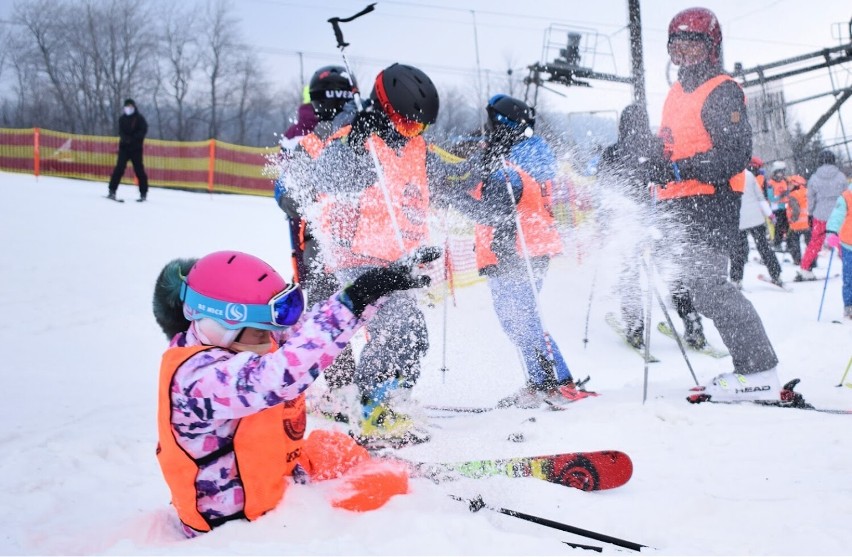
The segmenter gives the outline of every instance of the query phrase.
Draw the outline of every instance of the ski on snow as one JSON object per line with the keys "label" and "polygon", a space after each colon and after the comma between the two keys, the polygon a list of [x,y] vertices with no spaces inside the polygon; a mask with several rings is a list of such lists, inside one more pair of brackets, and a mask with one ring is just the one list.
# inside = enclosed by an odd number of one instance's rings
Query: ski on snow
{"label": "ski on snow", "polygon": [[782,388],[780,400],[774,401],[762,400],[748,401],[714,401],[711,396],[701,392],[705,387],[696,387],[692,389],[695,393],[688,396],[687,400],[691,403],[695,404],[707,402],[715,404],[729,404],[733,405],[746,404],[753,404],[761,406],[798,409],[831,414],[839,414],[841,415],[852,414],[852,410],[835,409],[816,407],[806,402],[802,394],[794,390],[796,386],[801,380],[797,378],[786,383]]}
{"label": "ski on snow", "polygon": [[550,455],[478,460],[445,463],[419,462],[401,458],[392,453],[379,453],[378,456],[401,461],[409,465],[412,477],[422,477],[437,482],[458,479],[462,477],[476,479],[498,476],[506,476],[516,478],[532,477],[552,483],[585,491],[596,491],[617,488],[627,483],[633,474],[633,462],[626,453],[619,451],[593,451],[565,453]]}
{"label": "ski on snow", "polygon": [[[690,350],[699,353],[715,358],[720,359],[729,356],[729,352],[726,351],[713,346],[705,340],[705,346],[702,348],[697,348],[691,345],[684,340],[683,345]],[[657,326],[658,331],[668,337],[673,339],[676,337],[666,322],[659,322]]]}
{"label": "ski on snow", "polygon": [[757,279],[761,281],[772,285],[779,289],[780,289],[786,292],[792,292],[792,290],[787,284],[779,285],[773,282],[771,278],[763,274],[758,274]]}
{"label": "ski on snow", "polygon": [[[644,359],[645,359],[645,354],[644,347],[638,348],[629,342],[628,342],[626,333],[623,326],[614,313],[608,312],[605,317],[607,323],[624,341],[630,348]],[[648,361],[650,363],[655,363],[661,361],[652,354],[649,354]]]}
{"label": "ski on snow", "polygon": [[443,415],[430,415],[429,418],[445,418],[460,414],[479,414],[491,412],[497,410],[511,409],[532,410],[544,409],[554,411],[561,411],[567,409],[567,406],[585,398],[600,396],[597,393],[585,390],[584,386],[590,379],[589,375],[586,378],[576,381],[575,386],[578,390],[583,392],[587,395],[572,401],[566,400],[558,402],[552,400],[544,399],[539,407],[531,408],[526,408],[510,404],[503,404],[499,403],[493,406],[434,405],[423,405],[423,409],[434,412],[443,412],[448,413]]}

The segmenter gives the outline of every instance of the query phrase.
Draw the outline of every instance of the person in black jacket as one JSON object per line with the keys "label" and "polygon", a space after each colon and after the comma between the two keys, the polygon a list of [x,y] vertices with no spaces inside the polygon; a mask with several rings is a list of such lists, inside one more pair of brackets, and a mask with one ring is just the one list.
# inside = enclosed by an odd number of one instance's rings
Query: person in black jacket
{"label": "person in black jacket", "polygon": [[659,134],[664,143],[663,151],[654,157],[666,163],[653,165],[659,170],[653,181],[661,186],[656,190],[660,210],[672,225],[669,235],[683,234],[677,257],[681,270],[679,278],[692,294],[696,310],[713,321],[732,357],[734,372],[719,375],[707,385],[697,401],[710,398],[716,401],[780,400],[781,390],[776,368],[778,360],[755,308],[727,278],[730,248],[738,242],[740,201],[745,180],[743,173],[751,158],[751,133],[743,91],[737,83],[723,72],[720,60],[722,34],[716,15],[704,8],[690,8],[677,14],[669,25],[668,51],[673,64],[679,66],[678,80],[672,87],[664,104]]}
{"label": "person in black jacket", "polygon": [[[641,208],[650,208],[652,200],[649,188],[653,175],[660,172],[653,164],[664,165],[660,160],[651,158],[648,154],[662,150],[662,140],[652,134],[647,113],[642,104],[634,103],[625,107],[619,119],[618,140],[603,151],[598,169],[598,175],[604,184],[621,192]],[[621,295],[621,310],[627,342],[636,348],[644,347],[644,328],[641,290],[635,287],[639,282],[641,261],[638,253],[624,261],[619,280],[619,288]],[[702,349],[706,344],[700,316],[695,309],[690,291],[678,280],[671,287],[671,297],[677,312],[684,322],[684,340],[695,349]]]}
{"label": "person in black jacket", "polygon": [[110,179],[108,198],[116,201],[116,192],[120,181],[124,174],[128,161],[132,163],[139,185],[139,203],[147,199],[148,181],[143,162],[143,143],[148,130],[147,121],[138,111],[134,100],[129,98],[124,101],[123,115],[118,120],[119,134],[118,158]]}

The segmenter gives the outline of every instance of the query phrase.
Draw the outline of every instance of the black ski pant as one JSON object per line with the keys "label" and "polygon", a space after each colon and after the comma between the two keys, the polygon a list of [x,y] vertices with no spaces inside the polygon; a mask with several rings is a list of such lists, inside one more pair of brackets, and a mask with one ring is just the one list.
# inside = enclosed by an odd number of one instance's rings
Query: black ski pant
{"label": "black ski pant", "polygon": [[[796,266],[801,265],[802,254],[801,245],[801,239],[806,233],[790,229],[787,234],[787,250]],[[806,246],[807,244],[807,238],[806,241]]]}
{"label": "black ski pant", "polygon": [[773,212],[776,218],[774,233],[773,244],[775,248],[780,248],[782,240],[785,239],[789,229],[789,223],[787,217],[786,207],[785,209],[778,209]]}
{"label": "black ski pant", "polygon": [[132,163],[134,171],[139,183],[139,191],[140,197],[146,198],[148,189],[148,179],[144,168],[143,159],[143,153],[142,149],[138,149],[130,151],[120,148],[118,152],[118,156],[116,164],[111,176],[109,184],[109,194],[115,194],[119,184],[125,172],[128,162]]}
{"label": "black ski pant", "polygon": [[[754,240],[756,248],[772,279],[778,279],[782,271],[776,255],[768,243],[766,225],[760,225],[744,230],[740,230],[738,240],[733,247],[731,255],[730,276],[731,280],[737,282],[743,279],[745,265],[748,258],[749,250],[748,235],[750,234]],[[792,232],[788,232],[788,250],[790,243],[794,240]]]}

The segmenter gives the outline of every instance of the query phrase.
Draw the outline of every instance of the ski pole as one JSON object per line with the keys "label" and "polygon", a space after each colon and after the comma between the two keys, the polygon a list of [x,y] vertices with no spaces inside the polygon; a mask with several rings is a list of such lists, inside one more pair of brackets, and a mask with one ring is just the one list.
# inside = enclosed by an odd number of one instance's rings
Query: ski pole
{"label": "ski pole", "polygon": [[443,304],[442,358],[441,372],[442,384],[445,384],[445,377],[447,370],[447,347],[448,307],[449,299],[452,294],[454,301],[454,294],[452,280],[453,269],[451,259],[451,253],[449,249],[449,233],[446,222],[446,214],[442,220],[446,232],[444,246],[444,274],[445,284]]}
{"label": "ski pole", "polygon": [[[647,401],[649,373],[651,325],[652,321],[652,305],[653,295],[652,290],[653,286],[651,273],[648,266],[643,259],[643,265],[645,266],[646,276],[648,283],[648,290],[646,304],[644,331],[644,362],[643,385],[643,404]],[[650,251],[649,249],[646,256],[650,257]]]}
{"label": "ski pole", "polygon": [[477,512],[483,508],[495,512],[551,528],[589,538],[636,551],[641,551],[642,548],[648,546],[610,536],[605,534],[600,533],[544,518],[509,509],[490,506],[483,501],[482,497],[478,495],[473,499],[468,499],[458,496],[450,494],[451,499],[466,503],[471,512]]}
{"label": "ski pole", "polygon": [[820,320],[827,288],[828,282],[830,276],[831,266],[834,255],[834,249],[831,249],[829,260],[827,268],[825,281],[818,313],[818,321]]}
{"label": "ski pole", "polygon": [[675,328],[673,322],[662,298],[656,287],[654,287],[654,291],[662,311],[669,327],[671,329],[678,346],[696,385],[699,385],[699,383],[685,349],[682,338]]}
{"label": "ski pole", "polygon": [[[686,352],[681,336],[677,331],[672,320],[669,312],[656,286],[652,286],[661,309],[668,325],[673,334],[678,346],[690,372],[696,385],[699,385],[696,375]],[[643,260],[643,267],[644,265],[647,273],[648,268]]]}
{"label": "ski pole", "polygon": [[590,316],[592,302],[595,286],[598,268],[596,265],[593,275],[587,307],[583,342],[585,350],[588,343],[588,335]]}
{"label": "ski pole", "polygon": [[[347,18],[334,17],[327,20],[332,25],[339,50],[340,50],[349,83],[353,90],[353,96],[358,112],[363,112],[364,108],[359,91],[355,85],[350,67],[344,51],[349,44],[344,41],[340,23],[350,22],[374,10],[375,4],[374,2],[356,14]],[[371,135],[367,140],[368,147],[377,177],[378,184],[383,196],[385,204],[389,214],[391,224],[403,256],[407,254],[401,230],[396,217],[396,213],[392,202],[381,164],[373,144],[373,139]]]}
{"label": "ski pole", "polygon": [[835,386],[837,387],[842,387],[847,376],[847,375],[852,367],[852,358],[851,356],[849,362],[847,365],[844,373],[841,379],[839,384]]}

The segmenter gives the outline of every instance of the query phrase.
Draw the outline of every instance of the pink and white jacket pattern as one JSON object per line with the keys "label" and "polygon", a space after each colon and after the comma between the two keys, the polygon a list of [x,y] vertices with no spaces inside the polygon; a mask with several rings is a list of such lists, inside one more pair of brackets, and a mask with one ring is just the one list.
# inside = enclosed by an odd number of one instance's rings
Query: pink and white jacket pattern
{"label": "pink and white jacket pattern", "polygon": [[[232,443],[239,419],[280,403],[297,398],[341,352],[354,334],[377,310],[368,306],[359,320],[335,295],[306,312],[298,323],[285,331],[272,333],[280,349],[262,356],[251,352],[236,353],[217,347],[195,354],[179,367],[171,384],[172,424],[179,444],[192,457],[198,459]],[[199,469],[196,485],[199,491],[198,509],[208,520],[234,515],[243,509],[244,495],[234,462],[234,454],[231,450]],[[192,325],[187,332],[175,335],[169,347],[198,346],[203,344]]]}

